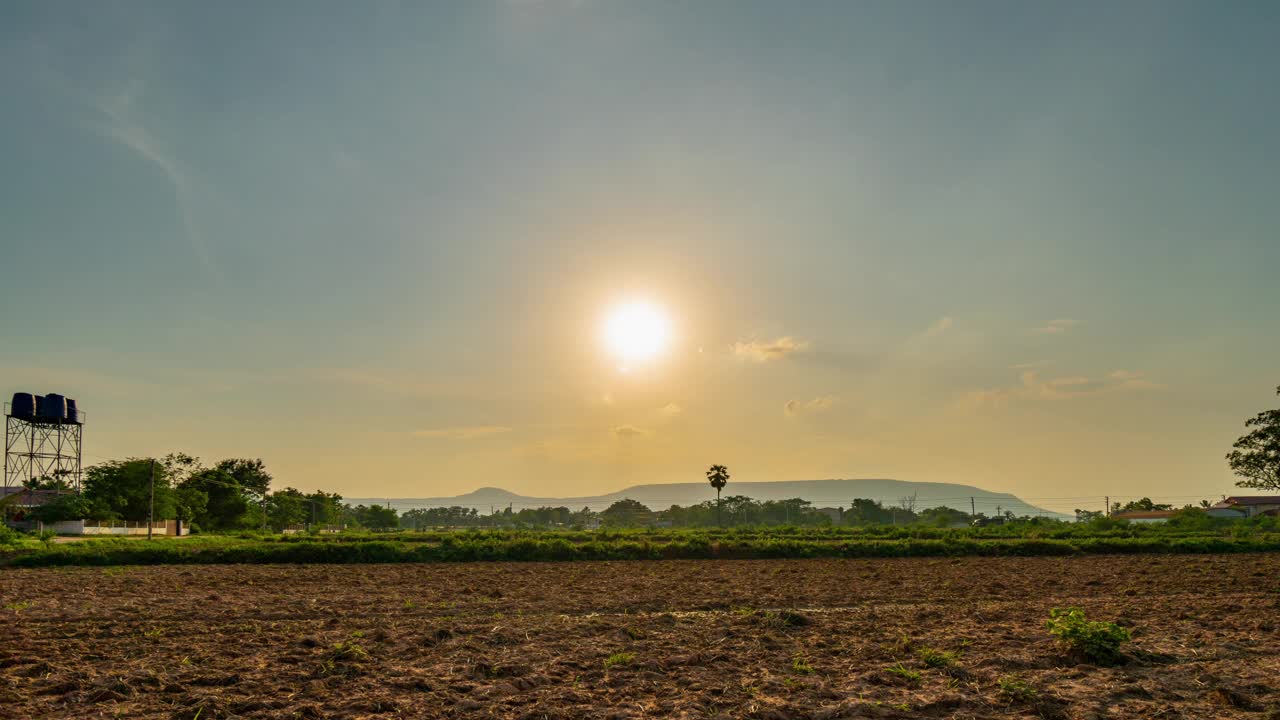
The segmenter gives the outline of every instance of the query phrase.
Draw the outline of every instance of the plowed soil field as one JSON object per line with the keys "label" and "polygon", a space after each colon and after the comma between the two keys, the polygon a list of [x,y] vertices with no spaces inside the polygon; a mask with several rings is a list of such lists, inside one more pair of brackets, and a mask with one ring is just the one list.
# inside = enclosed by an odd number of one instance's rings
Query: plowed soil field
{"label": "plowed soil field", "polygon": [[[0,718],[437,718],[1280,718],[1280,555],[1061,558],[510,563],[429,565],[128,567],[0,570]],[[1080,606],[1094,619],[1116,621],[1133,632],[1124,663],[1112,668],[1083,663],[1056,645],[1043,626],[1051,607]]]}

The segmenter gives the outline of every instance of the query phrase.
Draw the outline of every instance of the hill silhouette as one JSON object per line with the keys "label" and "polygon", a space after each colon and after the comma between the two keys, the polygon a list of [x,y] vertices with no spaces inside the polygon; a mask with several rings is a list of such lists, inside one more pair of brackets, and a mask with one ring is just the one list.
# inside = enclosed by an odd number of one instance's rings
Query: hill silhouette
{"label": "hill silhouette", "polygon": [[[916,482],[888,479],[827,479],[816,480],[757,482],[730,482],[724,492],[725,496],[742,495],[760,501],[800,498],[810,501],[816,507],[848,507],[855,498],[875,499],[888,506],[897,505],[900,499],[915,494],[916,510],[944,506],[968,512],[971,498],[978,512],[993,515],[1007,510],[1019,515],[1066,517],[1058,513],[1036,507],[1009,493],[996,493],[972,486],[950,483]],[[621,498],[633,499],[655,510],[667,509],[672,505],[687,506],[714,499],[715,492],[707,483],[640,484],[601,495],[569,497],[542,497],[522,495],[500,488],[486,486],[458,496],[408,498],[350,498],[345,501],[353,504],[388,503],[399,511],[417,508],[449,506],[474,507],[484,514],[510,506],[517,510],[527,507],[566,506],[574,510],[586,507],[599,512]]]}

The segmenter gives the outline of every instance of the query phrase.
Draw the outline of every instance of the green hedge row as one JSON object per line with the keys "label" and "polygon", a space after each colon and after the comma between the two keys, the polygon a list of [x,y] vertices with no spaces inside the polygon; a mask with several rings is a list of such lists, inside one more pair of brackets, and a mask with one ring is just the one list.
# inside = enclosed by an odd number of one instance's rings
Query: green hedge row
{"label": "green hedge row", "polygon": [[272,542],[226,539],[215,542],[178,540],[144,541],[89,541],[9,554],[0,563],[9,567],[143,565],[168,564],[361,563],[692,559],[837,558],[943,557],[952,556],[1066,556],[1092,554],[1280,552],[1280,538],[1109,538],[1067,539],[969,539],[846,540],[822,541],[786,539],[715,540],[693,537],[654,542],[642,539],[570,541],[562,538],[542,539],[524,538],[496,538],[458,539],[434,544],[381,540],[346,542]]}

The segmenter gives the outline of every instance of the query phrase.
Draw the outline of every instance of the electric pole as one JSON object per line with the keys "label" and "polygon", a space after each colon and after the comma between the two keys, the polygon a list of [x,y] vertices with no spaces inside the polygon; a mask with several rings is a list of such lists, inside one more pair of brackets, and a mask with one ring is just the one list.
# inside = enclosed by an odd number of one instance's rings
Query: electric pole
{"label": "electric pole", "polygon": [[148,524],[148,531],[147,536],[149,540],[153,539],[154,511],[155,487],[154,483],[155,475],[155,461],[153,457],[150,462],[149,497]]}
{"label": "electric pole", "polygon": [[971,506],[971,519],[976,517],[976,506],[974,497],[970,496]]}

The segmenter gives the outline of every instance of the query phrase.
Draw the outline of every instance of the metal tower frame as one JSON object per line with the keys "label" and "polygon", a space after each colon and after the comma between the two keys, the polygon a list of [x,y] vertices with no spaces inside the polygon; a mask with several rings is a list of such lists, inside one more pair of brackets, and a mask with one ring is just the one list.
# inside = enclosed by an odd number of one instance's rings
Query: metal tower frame
{"label": "metal tower frame", "polygon": [[17,417],[12,415],[9,403],[5,403],[5,425],[4,488],[21,487],[27,481],[33,479],[62,479],[77,492],[81,490],[82,460],[83,412],[78,418],[58,421]]}

